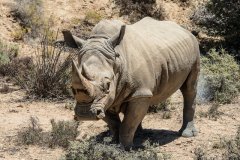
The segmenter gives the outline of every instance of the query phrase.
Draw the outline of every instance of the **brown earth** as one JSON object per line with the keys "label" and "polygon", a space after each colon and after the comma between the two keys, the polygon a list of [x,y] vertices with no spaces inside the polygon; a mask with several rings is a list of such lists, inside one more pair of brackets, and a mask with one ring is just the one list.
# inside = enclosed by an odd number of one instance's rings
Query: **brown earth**
{"label": "brown earth", "polygon": [[[199,130],[199,134],[197,137],[187,138],[178,137],[176,133],[181,126],[182,116],[182,101],[181,94],[178,92],[171,97],[171,119],[162,119],[162,113],[150,114],[145,117],[143,123],[143,128],[152,130],[145,130],[141,140],[144,141],[148,139],[152,142],[159,142],[159,152],[164,152],[171,155],[171,159],[193,159],[194,155],[194,149],[199,146],[205,149],[209,155],[216,156],[220,156],[221,150],[213,149],[212,145],[222,137],[232,137],[236,132],[237,128],[240,124],[240,97],[236,99],[235,103],[221,106],[220,111],[224,113],[216,121],[208,118],[200,117],[200,112],[207,111],[211,104],[197,105],[196,122],[196,126]],[[25,99],[25,91],[16,86],[6,81],[6,78],[0,77],[0,89],[6,84],[10,87],[9,93],[0,93],[0,159],[7,159],[11,160],[16,159],[58,159],[66,152],[61,148],[50,149],[46,147],[32,146],[18,146],[15,141],[17,132],[28,125],[30,116],[34,116],[38,117],[42,128],[46,131],[50,130],[50,119],[61,120],[72,120],[74,112],[65,108],[66,102],[54,102],[30,101]],[[83,19],[85,14],[89,9],[101,12],[105,17],[112,18],[117,18],[126,21],[126,17],[118,17],[117,13],[118,9],[114,6],[112,0],[101,0],[97,1],[89,0],[60,0],[56,1],[52,0],[44,0],[44,4],[46,9],[47,15],[52,15],[55,20],[55,29],[70,28]],[[14,3],[13,0],[0,0],[0,38],[6,41],[13,42],[12,32],[19,26],[10,15],[11,7]],[[184,7],[169,0],[163,1],[169,18],[166,19],[175,21],[181,24],[189,24],[189,16],[196,4],[193,4],[191,8]],[[106,124],[101,120],[96,122],[81,122],[78,129],[80,132],[78,139],[83,140],[107,130]],[[20,46],[20,55],[28,55],[32,53],[33,49],[28,45],[23,42],[14,42]]]}

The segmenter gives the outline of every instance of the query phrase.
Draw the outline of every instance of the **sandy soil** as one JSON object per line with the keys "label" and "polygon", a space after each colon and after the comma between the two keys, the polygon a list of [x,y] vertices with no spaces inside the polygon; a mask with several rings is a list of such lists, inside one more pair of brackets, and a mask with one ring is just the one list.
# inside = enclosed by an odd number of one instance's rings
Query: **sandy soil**
{"label": "sandy soil", "polygon": [[[200,117],[199,113],[208,109],[211,105],[198,105],[195,121],[200,134],[196,137],[190,138],[177,137],[177,130],[181,127],[182,119],[182,101],[181,94],[178,92],[171,97],[171,103],[170,107],[172,115],[170,119],[162,119],[162,113],[149,114],[144,118],[143,123],[144,130],[141,136],[136,138],[137,142],[148,140],[153,143],[159,143],[159,152],[163,152],[171,155],[171,159],[193,159],[194,153],[194,149],[197,147],[203,147],[212,155],[217,155],[221,153],[221,151],[215,150],[213,151],[212,147],[213,143],[218,142],[221,137],[232,137],[236,132],[237,128],[240,124],[240,110],[239,106],[240,102],[240,98],[233,104],[225,105],[220,107],[220,111],[224,113],[217,121],[206,118]],[[64,150],[60,148],[50,149],[45,147],[29,146],[17,146],[15,141],[17,133],[22,127],[26,127],[29,123],[30,116],[38,117],[41,127],[47,132],[50,128],[50,119],[61,120],[72,120],[73,116],[73,112],[65,108],[66,102],[48,102],[26,101],[24,98],[24,91],[15,86],[8,83],[12,92],[6,93],[0,93],[0,159],[59,159],[64,154]],[[85,122],[81,122],[78,129],[80,133],[77,139],[83,140],[99,134],[107,130],[106,124],[102,121],[89,121]],[[3,78],[1,78],[1,84],[5,83]]]}
{"label": "sandy soil", "polygon": [[[205,148],[211,156],[220,155],[221,151],[212,149],[212,145],[219,140],[220,137],[232,137],[236,132],[237,128],[240,124],[240,96],[234,104],[224,105],[220,107],[220,111],[224,113],[217,121],[212,120],[208,118],[200,117],[200,112],[207,111],[211,104],[197,105],[196,122],[196,126],[199,130],[198,137],[188,138],[177,137],[177,130],[181,127],[182,119],[182,100],[181,95],[178,91],[171,99],[171,119],[162,119],[162,113],[153,114],[149,114],[145,117],[143,122],[144,132],[141,141],[149,140],[151,142],[160,144],[158,148],[160,152],[165,152],[171,155],[171,159],[175,160],[180,159],[186,160],[193,159],[195,148],[200,146]],[[7,82],[5,78],[0,77],[0,90],[4,84],[10,85],[10,92],[6,93],[0,93],[0,160],[5,159],[13,160],[14,159],[58,159],[66,152],[61,148],[50,149],[36,146],[18,146],[14,141],[19,130],[28,125],[30,116],[38,116],[42,128],[47,132],[50,128],[50,119],[61,120],[72,120],[73,116],[73,112],[65,108],[66,102],[57,102],[29,101],[25,99],[25,92],[14,85]],[[44,0],[47,15],[52,15],[55,20],[55,27],[60,29],[71,27],[71,23],[76,23],[83,19],[85,14],[89,9],[103,12],[106,17],[124,19],[117,17],[116,9],[112,9],[114,5],[111,0],[101,0],[97,1],[89,0],[60,0],[56,1],[52,0]],[[13,4],[14,0],[0,0],[0,39],[13,42],[12,33],[18,25],[10,15],[10,9]],[[176,4],[171,1],[165,0],[164,4],[168,13],[168,20],[172,20],[181,23],[188,23],[189,19],[185,18],[191,13],[191,8],[187,9]],[[78,139],[83,140],[107,130],[106,124],[102,121],[92,122],[90,121],[81,123],[78,129],[80,132]],[[21,50],[21,55],[29,54],[34,50],[22,42],[17,42]]]}

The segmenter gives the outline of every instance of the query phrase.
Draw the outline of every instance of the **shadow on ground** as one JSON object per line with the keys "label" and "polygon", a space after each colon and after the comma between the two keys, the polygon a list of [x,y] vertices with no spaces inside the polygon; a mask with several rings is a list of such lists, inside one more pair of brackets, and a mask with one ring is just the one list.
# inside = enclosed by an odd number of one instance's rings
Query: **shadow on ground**
{"label": "shadow on ground", "polygon": [[[156,144],[157,146],[161,146],[170,143],[179,138],[178,132],[169,130],[165,130],[149,129],[143,129],[143,130],[137,133],[136,134],[134,140],[134,146],[137,148],[144,148],[144,142],[146,141],[150,142],[151,145]],[[102,142],[106,140],[105,139],[110,137],[111,135],[110,131],[106,131],[99,134],[95,137],[97,142],[103,143]],[[113,143],[115,142],[110,142]]]}

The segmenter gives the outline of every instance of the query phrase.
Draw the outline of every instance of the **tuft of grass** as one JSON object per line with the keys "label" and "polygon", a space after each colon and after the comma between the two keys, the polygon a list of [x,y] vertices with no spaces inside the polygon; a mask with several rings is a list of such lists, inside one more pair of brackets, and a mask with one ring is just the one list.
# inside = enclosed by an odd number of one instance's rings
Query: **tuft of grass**
{"label": "tuft of grass", "polygon": [[206,160],[207,159],[206,154],[203,150],[203,149],[199,147],[195,149],[194,152],[194,160]]}
{"label": "tuft of grass", "polygon": [[103,16],[99,13],[93,10],[90,10],[86,12],[84,21],[89,24],[94,25],[98,23],[99,21],[103,19]]}
{"label": "tuft of grass", "polygon": [[169,111],[169,109],[168,109],[171,104],[171,103],[170,99],[168,99],[164,101],[159,103],[158,105],[153,105],[149,107],[148,112],[151,113],[157,113],[161,111]]}
{"label": "tuft of grass", "polygon": [[214,148],[212,149],[222,149],[226,148],[227,144],[228,141],[224,138],[220,138],[220,141],[214,143],[212,147]]}
{"label": "tuft of grass", "polygon": [[208,118],[216,121],[223,113],[219,111],[219,107],[222,106],[218,103],[213,103],[210,108],[209,108],[207,112],[201,111],[200,113],[199,111],[199,116],[202,117]]}
{"label": "tuft of grass", "polygon": [[214,50],[216,49],[211,49],[208,54],[207,56],[201,58],[202,72],[202,79],[200,79],[200,84],[199,88],[204,88],[204,92],[200,90],[199,95],[204,99],[208,100],[212,100],[221,104],[230,103],[231,103],[234,98],[237,97],[240,91],[240,69],[238,64],[234,59],[234,57],[228,54],[228,52],[223,49],[219,51]]}
{"label": "tuft of grass", "polygon": [[42,129],[39,124],[39,119],[36,117],[30,117],[30,122],[28,127],[26,128],[20,129],[22,130],[17,133],[17,142],[24,145],[32,145],[41,144],[43,140],[43,136]]}
{"label": "tuft of grass", "polygon": [[[144,150],[142,149],[126,151],[122,149],[120,145],[112,144],[107,141],[99,142],[94,138],[87,141],[82,142],[76,141],[71,142],[64,159],[79,160],[77,159],[86,160],[90,159],[93,160],[102,160],[109,159],[120,160],[124,159],[139,160],[139,159],[146,160],[150,159],[153,160],[158,160],[159,158],[156,151],[152,146],[147,145]],[[164,154],[161,159],[169,159],[168,155]]]}
{"label": "tuft of grass", "polygon": [[238,160],[240,157],[240,127],[239,125],[236,136],[232,139],[226,142],[226,150],[224,154],[222,155],[226,158],[224,159],[234,160]]}
{"label": "tuft of grass", "polygon": [[162,117],[164,119],[171,119],[172,115],[170,111],[164,111]]}
{"label": "tuft of grass", "polygon": [[73,141],[77,137],[79,133],[77,129],[78,127],[78,123],[73,121],[63,121],[55,122],[55,120],[53,119],[51,119],[52,130],[51,133],[50,147],[59,146],[66,148],[68,147],[69,143],[69,141]]}
{"label": "tuft of grass", "polygon": [[19,50],[18,46],[16,45],[6,43],[1,40],[0,41],[0,66],[8,63],[15,57],[17,57]]}

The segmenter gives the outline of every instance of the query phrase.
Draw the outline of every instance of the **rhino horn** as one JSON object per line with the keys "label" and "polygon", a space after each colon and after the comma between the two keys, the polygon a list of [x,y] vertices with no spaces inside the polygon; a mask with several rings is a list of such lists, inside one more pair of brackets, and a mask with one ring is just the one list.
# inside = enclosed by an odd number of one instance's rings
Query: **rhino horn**
{"label": "rhino horn", "polygon": [[77,76],[80,80],[80,76],[81,76],[76,63],[73,59],[72,62],[72,70],[73,76]]}
{"label": "rhino horn", "polygon": [[112,46],[115,48],[118,44],[119,45],[123,38],[125,33],[126,25],[122,25],[120,30],[119,31],[119,32],[109,39],[109,43],[113,45]]}
{"label": "rhino horn", "polygon": [[69,47],[76,48],[82,48],[83,44],[84,46],[85,40],[83,40],[73,35],[72,34],[69,30],[63,30],[62,33],[64,37],[64,40]]}

